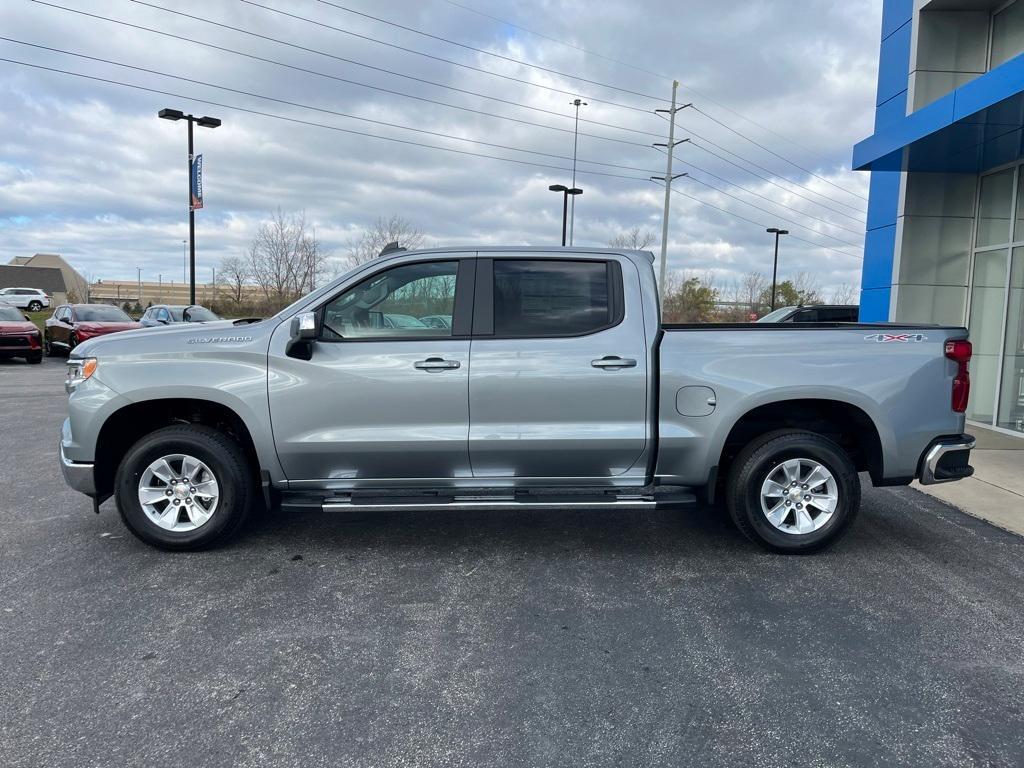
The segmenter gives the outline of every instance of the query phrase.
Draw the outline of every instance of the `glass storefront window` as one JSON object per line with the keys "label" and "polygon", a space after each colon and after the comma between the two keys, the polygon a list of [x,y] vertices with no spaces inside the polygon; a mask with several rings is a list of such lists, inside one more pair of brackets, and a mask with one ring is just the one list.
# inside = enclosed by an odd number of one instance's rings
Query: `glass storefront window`
{"label": "glass storefront window", "polygon": [[976,247],[983,247],[1008,243],[1010,238],[1010,221],[1015,169],[1012,168],[982,177],[980,190],[977,222]]}
{"label": "glass storefront window", "polygon": [[1013,250],[1003,362],[1002,376],[997,425],[1002,427],[1024,432],[1024,248],[1018,247]]}
{"label": "glass storefront window", "polygon": [[1008,250],[1004,249],[976,252],[973,274],[970,310],[968,325],[973,346],[973,355],[970,366],[972,383],[967,417],[979,421],[992,423],[1001,354],[1000,346],[1004,317],[1004,300],[1006,287]]}
{"label": "glass storefront window", "polygon": [[995,68],[1024,51],[1024,2],[1018,0],[997,13],[992,17],[991,55],[990,68]]}

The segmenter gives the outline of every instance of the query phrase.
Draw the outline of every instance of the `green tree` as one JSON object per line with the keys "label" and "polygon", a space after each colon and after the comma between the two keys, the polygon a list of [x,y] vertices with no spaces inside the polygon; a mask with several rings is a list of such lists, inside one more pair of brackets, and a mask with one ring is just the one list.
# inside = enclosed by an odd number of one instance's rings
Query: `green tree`
{"label": "green tree", "polygon": [[673,275],[667,282],[664,294],[662,313],[664,322],[675,323],[704,323],[713,321],[719,296],[712,277]]}

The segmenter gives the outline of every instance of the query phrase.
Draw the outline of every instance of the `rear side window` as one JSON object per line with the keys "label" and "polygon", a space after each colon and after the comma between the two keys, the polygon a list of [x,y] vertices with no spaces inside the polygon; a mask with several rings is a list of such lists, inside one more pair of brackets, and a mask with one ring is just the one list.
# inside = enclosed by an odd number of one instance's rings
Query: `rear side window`
{"label": "rear side window", "polygon": [[494,336],[570,336],[590,333],[612,326],[619,321],[615,297],[617,288],[612,279],[620,280],[611,263],[574,260],[533,260],[495,259],[493,263],[494,295]]}

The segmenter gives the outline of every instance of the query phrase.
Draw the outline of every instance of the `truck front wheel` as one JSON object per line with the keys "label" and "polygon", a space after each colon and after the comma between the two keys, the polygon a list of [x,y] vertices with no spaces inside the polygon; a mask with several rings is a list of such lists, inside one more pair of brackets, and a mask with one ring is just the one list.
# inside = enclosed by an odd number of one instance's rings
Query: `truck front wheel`
{"label": "truck front wheel", "polygon": [[167,550],[191,550],[207,548],[224,542],[239,530],[249,515],[257,495],[253,475],[241,446],[223,434],[207,426],[190,424],[165,427],[141,438],[127,453],[119,466],[115,480],[115,495],[118,510],[130,531],[145,543]]}
{"label": "truck front wheel", "polygon": [[729,513],[739,530],[751,540],[770,550],[783,553],[812,553],[833,544],[848,530],[860,507],[860,484],[856,469],[848,454],[835,442],[819,434],[800,430],[780,430],[759,437],[746,446],[736,458],[730,470],[726,498]]}

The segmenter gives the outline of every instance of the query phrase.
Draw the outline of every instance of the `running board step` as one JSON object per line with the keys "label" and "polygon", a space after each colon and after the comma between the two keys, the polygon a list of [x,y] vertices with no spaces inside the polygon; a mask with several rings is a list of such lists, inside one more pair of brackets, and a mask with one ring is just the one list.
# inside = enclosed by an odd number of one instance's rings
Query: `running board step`
{"label": "running board step", "polygon": [[[621,510],[645,510],[668,506],[687,506],[695,504],[698,499],[691,493],[675,493],[655,496],[648,494],[546,494],[486,495],[461,494],[450,496],[336,496],[321,500],[318,506],[323,511],[357,510],[376,511],[395,511],[408,510],[427,511],[449,509],[511,510],[528,508],[560,510],[613,508]],[[318,508],[313,500],[307,498],[304,503],[297,501],[283,504],[285,508],[300,509]]]}

